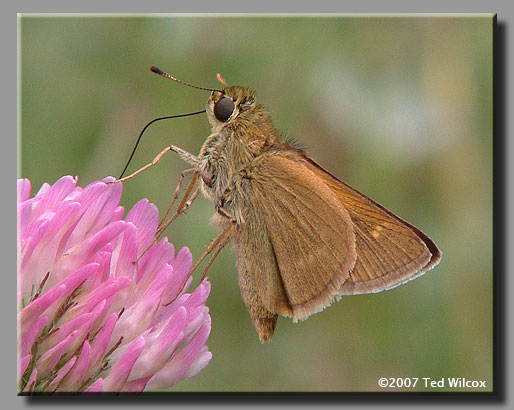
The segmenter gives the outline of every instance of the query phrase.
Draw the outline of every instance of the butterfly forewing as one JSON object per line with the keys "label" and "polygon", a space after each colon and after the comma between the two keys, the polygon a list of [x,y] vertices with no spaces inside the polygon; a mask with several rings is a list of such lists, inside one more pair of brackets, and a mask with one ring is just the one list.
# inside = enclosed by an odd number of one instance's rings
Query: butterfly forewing
{"label": "butterfly forewing", "polygon": [[349,278],[340,289],[340,295],[376,292],[392,288],[417,277],[437,264],[441,257],[441,253],[433,241],[420,231],[380,205],[351,187],[336,178],[311,160],[307,159],[310,168],[334,193],[348,212],[352,220],[356,239],[357,253],[357,260]]}

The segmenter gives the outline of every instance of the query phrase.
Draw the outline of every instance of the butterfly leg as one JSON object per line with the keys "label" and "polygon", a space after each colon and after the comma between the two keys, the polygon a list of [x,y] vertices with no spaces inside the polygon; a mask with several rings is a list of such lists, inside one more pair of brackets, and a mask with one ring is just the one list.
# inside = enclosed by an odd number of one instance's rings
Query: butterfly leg
{"label": "butterfly leg", "polygon": [[222,234],[223,236],[217,245],[216,249],[206,265],[202,271],[200,282],[204,279],[207,272],[217,256],[225,246],[232,238],[233,231],[235,230],[235,224],[231,224]]}
{"label": "butterfly leg", "polygon": [[[137,262],[158,239],[164,230],[182,213],[189,208],[199,194],[199,187],[191,196],[191,193],[198,179],[200,159],[194,155],[180,148],[173,145],[170,145],[165,148],[149,163],[126,177],[111,181],[106,182],[109,183],[114,183],[123,182],[129,180],[153,166],[155,166],[167,152],[176,152],[185,161],[197,166],[197,167],[183,171],[180,176],[173,198],[169,206],[160,222],[155,236],[151,243],[146,248],[138,257],[135,262]],[[193,174],[193,177],[189,185],[185,195],[178,207],[176,212],[168,221],[164,222],[175,202],[178,198],[184,177],[189,174]]]}
{"label": "butterfly leg", "polygon": [[[159,226],[157,231],[156,236],[160,236],[160,235],[178,215],[188,209],[194,201],[199,192],[198,188],[193,195],[189,198],[194,187],[198,179],[199,168],[192,168],[186,170],[182,172],[180,176],[171,202],[162,218],[161,219],[158,226]],[[187,189],[183,199],[177,208],[177,210],[170,220],[166,222],[165,221],[171,209],[175,203],[179,196],[183,181],[185,176],[192,174],[194,174]]]}
{"label": "butterfly leg", "polygon": [[198,167],[201,163],[201,160],[196,156],[180,148],[173,145],[171,145],[167,148],[171,151],[175,152],[186,162],[190,163],[190,164]]}
{"label": "butterfly leg", "polygon": [[208,269],[213,262],[215,258],[223,248],[231,239],[236,227],[235,223],[232,223],[222,232],[215,238],[211,242],[207,247],[206,251],[201,255],[192,268],[190,274],[192,274],[208,255],[215,250],[214,254],[212,256],[204,269],[202,273],[202,279],[203,279]]}
{"label": "butterfly leg", "polygon": [[193,165],[199,166],[201,161],[198,157],[180,148],[173,145],[170,145],[163,149],[152,161],[136,171],[129,175],[123,178],[117,179],[113,181],[109,181],[106,183],[116,183],[123,182],[132,178],[150,168],[156,165],[162,158],[166,153],[171,152],[175,152],[185,161]]}
{"label": "butterfly leg", "polygon": [[[137,258],[135,262],[139,261],[142,256],[147,252],[149,248],[157,242],[164,231],[179,215],[189,209],[192,204],[200,192],[200,186],[195,190],[191,196],[191,193],[198,179],[198,173],[197,169],[190,169],[182,172],[177,185],[174,196],[169,207],[160,222],[154,238],[144,250]],[[192,179],[181,202],[172,216],[166,221],[164,221],[177,198],[178,198],[183,178],[187,175],[192,173],[194,174]]]}
{"label": "butterfly leg", "polygon": [[[200,187],[198,187],[189,198],[186,202],[190,192],[186,193],[184,197],[176,211],[166,222],[160,225],[156,233],[156,237],[160,237],[162,233],[178,216],[188,210],[199,194],[200,192]],[[194,186],[190,183],[190,187]]]}
{"label": "butterfly leg", "polygon": [[226,218],[233,224],[235,224],[237,221],[234,216],[233,216],[221,205],[216,205],[216,212],[222,216]]}
{"label": "butterfly leg", "polygon": [[[196,269],[211,252],[215,250],[214,254],[212,256],[203,271],[200,282],[203,280],[208,269],[213,262],[215,258],[227,243],[232,239],[232,235],[236,225],[232,224],[228,227],[215,238],[211,242],[208,246],[205,252],[200,257],[191,269],[188,275],[189,278]],[[166,305],[166,306],[173,302],[181,293],[184,287],[188,280],[184,280],[183,284],[176,294]]]}

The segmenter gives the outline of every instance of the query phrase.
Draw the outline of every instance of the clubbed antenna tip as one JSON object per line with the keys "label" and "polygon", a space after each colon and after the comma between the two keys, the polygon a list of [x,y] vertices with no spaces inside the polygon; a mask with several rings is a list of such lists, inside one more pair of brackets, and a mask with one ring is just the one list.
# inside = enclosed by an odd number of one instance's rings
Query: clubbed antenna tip
{"label": "clubbed antenna tip", "polygon": [[155,66],[151,66],[150,69],[153,72],[167,78],[184,85],[191,87],[208,91],[217,91],[221,93],[223,93],[223,91],[218,89],[211,88],[207,88],[194,85],[178,79],[172,76]]}

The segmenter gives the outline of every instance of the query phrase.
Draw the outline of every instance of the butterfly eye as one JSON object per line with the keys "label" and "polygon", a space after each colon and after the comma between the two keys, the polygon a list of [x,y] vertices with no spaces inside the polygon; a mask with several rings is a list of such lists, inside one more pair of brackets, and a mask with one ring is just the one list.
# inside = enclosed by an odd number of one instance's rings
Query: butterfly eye
{"label": "butterfly eye", "polygon": [[227,97],[223,97],[215,103],[214,108],[214,113],[216,118],[221,122],[225,122],[229,119],[232,114],[234,110],[234,104],[233,100]]}

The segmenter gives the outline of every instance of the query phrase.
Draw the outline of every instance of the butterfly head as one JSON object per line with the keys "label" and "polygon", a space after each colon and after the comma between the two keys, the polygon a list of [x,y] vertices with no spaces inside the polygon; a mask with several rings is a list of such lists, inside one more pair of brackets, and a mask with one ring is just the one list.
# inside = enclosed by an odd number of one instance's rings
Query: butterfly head
{"label": "butterfly head", "polygon": [[232,123],[242,116],[248,115],[255,107],[255,95],[254,91],[244,87],[234,86],[227,86],[222,90],[217,90],[212,92],[207,102],[206,110],[208,118],[214,132],[221,129],[227,125]]}

